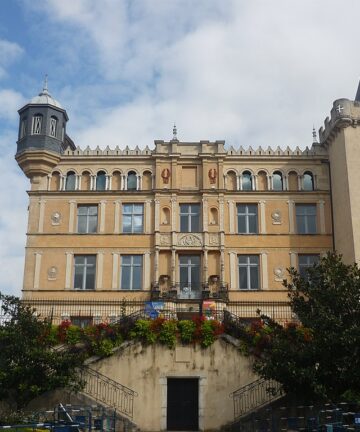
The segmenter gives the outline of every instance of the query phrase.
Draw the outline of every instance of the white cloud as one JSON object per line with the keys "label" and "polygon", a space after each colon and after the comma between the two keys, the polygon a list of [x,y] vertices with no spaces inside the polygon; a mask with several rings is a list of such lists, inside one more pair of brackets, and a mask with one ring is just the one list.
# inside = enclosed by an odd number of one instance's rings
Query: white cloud
{"label": "white cloud", "polygon": [[13,120],[18,118],[17,110],[25,104],[26,100],[23,95],[11,89],[2,89],[0,92],[0,119]]}
{"label": "white cloud", "polygon": [[0,38],[0,79],[1,79],[7,76],[6,68],[23,54],[23,50],[17,43],[11,42]]}

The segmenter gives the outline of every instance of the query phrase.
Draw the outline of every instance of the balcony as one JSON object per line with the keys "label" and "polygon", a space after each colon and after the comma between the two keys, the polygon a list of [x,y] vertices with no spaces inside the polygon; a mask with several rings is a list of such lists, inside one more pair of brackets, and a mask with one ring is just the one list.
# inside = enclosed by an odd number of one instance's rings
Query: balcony
{"label": "balcony", "polygon": [[162,283],[161,277],[159,282],[153,282],[151,288],[151,300],[155,301],[158,300],[182,300],[186,301],[193,300],[198,300],[215,299],[227,302],[228,300],[228,284],[223,282],[211,283],[204,283],[200,285],[192,286],[189,284],[185,285],[180,283],[173,283],[169,281]]}

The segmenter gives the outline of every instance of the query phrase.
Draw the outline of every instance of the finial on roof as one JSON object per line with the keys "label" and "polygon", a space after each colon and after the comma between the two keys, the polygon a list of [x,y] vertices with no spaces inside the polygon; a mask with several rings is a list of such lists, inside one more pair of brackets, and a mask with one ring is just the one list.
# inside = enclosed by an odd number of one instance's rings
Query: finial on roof
{"label": "finial on roof", "polygon": [[313,128],[312,134],[313,138],[313,143],[317,143],[318,142],[317,139],[317,135],[314,125]]}
{"label": "finial on roof", "polygon": [[177,128],[175,123],[174,121],[173,132],[173,140],[177,140]]}
{"label": "finial on roof", "polygon": [[43,86],[43,88],[40,94],[38,95],[49,95],[48,88],[48,76],[49,75],[45,74]]}

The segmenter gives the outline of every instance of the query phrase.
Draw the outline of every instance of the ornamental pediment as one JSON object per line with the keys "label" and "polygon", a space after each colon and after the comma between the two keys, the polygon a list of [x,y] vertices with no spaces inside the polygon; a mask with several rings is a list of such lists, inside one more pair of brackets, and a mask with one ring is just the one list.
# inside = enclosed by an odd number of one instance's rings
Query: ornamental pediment
{"label": "ornamental pediment", "polygon": [[185,233],[187,234],[180,234],[178,237],[178,246],[187,247],[195,247],[202,246],[203,242],[201,234]]}

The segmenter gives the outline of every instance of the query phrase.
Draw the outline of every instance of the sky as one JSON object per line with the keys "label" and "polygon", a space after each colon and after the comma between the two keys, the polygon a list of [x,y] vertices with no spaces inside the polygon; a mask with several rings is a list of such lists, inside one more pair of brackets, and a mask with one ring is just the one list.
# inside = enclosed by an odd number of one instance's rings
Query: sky
{"label": "sky", "polygon": [[21,295],[25,247],[29,182],[14,161],[18,128],[18,109],[41,90],[44,76],[48,75],[50,93],[63,105],[69,116],[67,132],[79,147],[152,146],[155,139],[171,140],[174,121],[177,126],[179,139],[185,141],[225,139],[227,146],[278,147],[304,148],[311,145],[313,125],[318,130],[330,110],[334,100],[342,97],[354,99],[360,75],[360,57],[358,53],[360,4],[358,0],[157,0],[1,0],[0,28],[0,195],[2,206],[0,214],[0,293]]}

